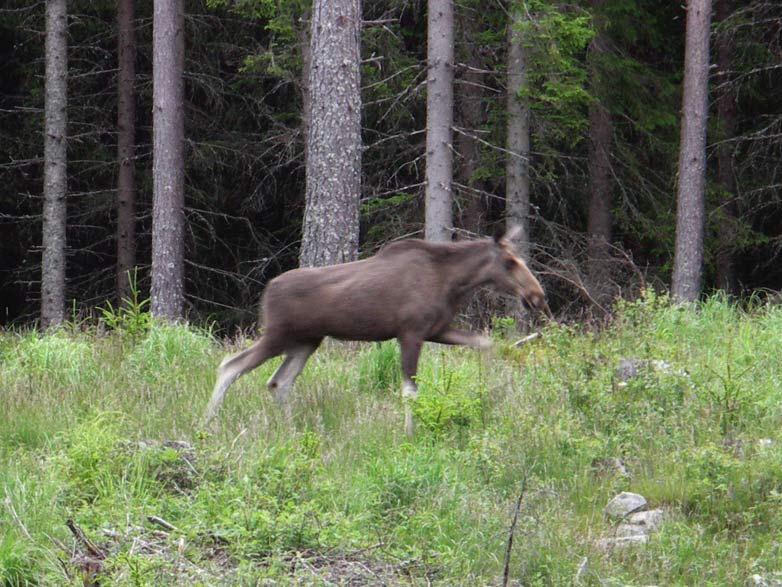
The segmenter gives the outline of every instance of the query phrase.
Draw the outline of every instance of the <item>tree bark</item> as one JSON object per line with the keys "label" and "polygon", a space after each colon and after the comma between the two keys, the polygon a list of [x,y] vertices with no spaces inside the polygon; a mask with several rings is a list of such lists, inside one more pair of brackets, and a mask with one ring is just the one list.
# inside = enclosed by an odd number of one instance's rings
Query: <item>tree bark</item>
{"label": "tree bark", "polygon": [[425,239],[433,241],[450,241],[453,227],[452,196],[453,167],[452,161],[453,87],[454,23],[454,10],[452,0],[428,0],[428,36],[427,40],[428,62],[427,97],[425,228]]}
{"label": "tree bark", "polygon": [[603,303],[611,296],[610,271],[610,246],[612,235],[612,185],[610,163],[610,153],[613,134],[613,123],[610,114],[602,104],[594,103],[590,109],[589,120],[590,127],[589,160],[589,169],[591,193],[588,209],[587,227],[588,237],[588,282],[594,298]]}
{"label": "tree bark", "polygon": [[151,309],[153,315],[171,321],[181,319],[184,314],[184,85],[183,81],[184,59],[184,19],[183,0],[154,0],[153,32],[153,207]]}
{"label": "tree bark", "polygon": [[306,150],[306,200],[300,266],[322,266],[355,260],[358,255],[359,229],[359,203],[361,187],[361,150],[360,40],[361,22],[361,0],[315,0],[312,7],[310,57],[308,134]]}
{"label": "tree bark", "polygon": [[47,0],[46,5],[46,39],[45,43],[46,63],[44,161],[44,200],[42,237],[41,328],[49,329],[62,323],[65,319],[67,188],[67,81],[68,74],[67,0]]}
{"label": "tree bark", "polygon": [[708,109],[709,40],[711,12],[711,0],[688,0],[685,48],[684,81],[680,151],[678,168],[676,241],[672,285],[673,298],[682,301],[693,301],[700,296],[704,248],[705,165],[706,161],[706,129]]}
{"label": "tree bark", "polygon": [[478,33],[477,20],[472,12],[460,16],[459,21],[460,35],[467,48],[463,56],[466,66],[456,93],[456,112],[461,132],[457,133],[457,151],[458,155],[457,176],[457,192],[460,209],[460,227],[474,234],[481,234],[487,210],[484,194],[485,188],[484,182],[475,177],[481,164],[479,143],[477,136],[485,122],[483,105],[484,99],[485,68],[480,56],[477,39]]}
{"label": "tree bark", "polygon": [[[716,99],[717,105],[717,123],[720,145],[717,149],[717,179],[720,195],[720,209],[716,258],[717,285],[729,294],[737,294],[738,287],[735,262],[737,201],[735,172],[733,160],[734,148],[731,139],[735,138],[736,126],[736,113],[735,96],[728,81],[728,75],[732,68],[735,49],[733,34],[729,31],[724,31],[716,37],[716,48],[718,72],[722,74],[720,88]],[[732,0],[716,0],[716,15],[719,21],[723,21],[730,16],[733,5]]]}
{"label": "tree bark", "polygon": [[603,94],[603,83],[600,61],[608,49],[602,22],[599,13],[604,0],[592,0],[591,4],[594,12],[597,31],[590,44],[587,56],[591,78],[591,86],[594,99],[589,111],[589,143],[588,162],[591,192],[588,209],[587,226],[588,288],[593,296],[599,303],[604,304],[610,300],[612,289],[610,281],[610,245],[612,237],[612,197],[611,152],[613,136],[613,122],[610,114],[601,101]]}
{"label": "tree bark", "polygon": [[527,53],[522,41],[521,34],[518,29],[524,17],[519,7],[511,7],[507,34],[508,55],[506,108],[507,112],[506,134],[506,224],[508,229],[517,225],[522,229],[516,240],[516,245],[522,257],[528,260],[530,251],[530,179],[529,175],[530,145],[529,105],[526,98],[518,96],[520,90],[526,88]]}
{"label": "tree bark", "polygon": [[135,112],[134,84],[136,50],[134,31],[134,0],[118,0],[118,81],[117,92],[118,106],[117,125],[118,129],[117,150],[118,159],[116,248],[117,252],[116,281],[116,294],[118,302],[131,297],[131,273],[136,264],[135,225]]}
{"label": "tree bark", "polygon": [[302,61],[301,84],[302,112],[302,122],[301,128],[303,139],[303,148],[305,165],[306,167],[309,135],[309,122],[311,115],[310,94],[309,87],[311,71],[311,45],[309,25],[307,24],[310,20],[310,14],[307,10],[302,17],[296,29],[296,36],[300,48]]}

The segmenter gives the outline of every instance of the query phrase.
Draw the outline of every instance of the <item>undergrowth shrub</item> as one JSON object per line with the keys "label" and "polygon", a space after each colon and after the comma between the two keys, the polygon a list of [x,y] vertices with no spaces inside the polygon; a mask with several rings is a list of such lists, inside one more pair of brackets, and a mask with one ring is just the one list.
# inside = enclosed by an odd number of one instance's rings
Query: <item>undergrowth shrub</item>
{"label": "undergrowth shrub", "polygon": [[401,385],[400,364],[400,352],[398,343],[394,341],[383,341],[385,342],[366,345],[358,352],[356,370],[358,374],[357,381],[357,386],[360,390],[373,393],[399,389]]}
{"label": "undergrowth shrub", "polygon": [[63,329],[44,335],[34,331],[30,331],[20,334],[16,344],[4,351],[2,358],[2,367],[6,381],[44,381],[52,383],[73,386],[89,381],[99,373],[100,366],[96,356],[92,340],[86,335],[75,335],[67,332]]}
{"label": "undergrowth shrub", "polygon": [[183,324],[161,325],[154,326],[147,334],[133,349],[126,358],[126,362],[132,372],[148,383],[157,383],[175,380],[181,372],[190,372],[214,367],[212,360],[213,339],[208,332]]}
{"label": "undergrowth shrub", "polygon": [[0,586],[5,587],[26,587],[38,585],[38,572],[34,565],[31,555],[23,541],[17,539],[9,533],[1,533],[0,538]]}
{"label": "undergrowth shrub", "polygon": [[447,430],[462,430],[485,423],[485,405],[486,387],[479,361],[462,360],[455,365],[443,358],[433,361],[426,361],[419,369],[416,381],[418,388],[418,396],[413,405],[413,413],[422,427],[436,433],[441,433]]}
{"label": "undergrowth shrub", "polygon": [[212,533],[231,544],[236,552],[244,556],[264,556],[293,549],[313,548],[327,544],[338,546],[334,541],[345,532],[343,516],[332,509],[334,487],[324,474],[320,452],[320,438],[314,432],[305,432],[281,444],[263,450],[249,463],[243,474],[226,483],[204,483],[194,494],[194,507],[201,512],[203,521]]}
{"label": "undergrowth shrub", "polygon": [[102,497],[111,499],[120,486],[135,488],[140,494],[152,489],[152,479],[147,479],[146,462],[137,458],[138,454],[131,446],[124,435],[128,420],[120,413],[113,412],[100,414],[78,424],[72,429],[64,433],[58,441],[63,447],[59,462],[67,479],[66,499],[74,504],[90,503]]}
{"label": "undergrowth shrub", "polygon": [[410,467],[409,462],[405,459],[394,458],[387,461],[383,460],[373,464],[368,471],[368,476],[372,486],[373,498],[372,511],[379,519],[389,523],[397,523],[402,521],[406,516],[407,509],[411,507],[421,492],[428,484],[423,472]]}
{"label": "undergrowth shrub", "polygon": [[105,412],[82,422],[60,435],[56,441],[62,449],[56,458],[67,480],[64,484],[66,501],[73,504],[91,504],[99,500],[113,500],[119,494],[142,501],[159,496],[167,492],[179,495],[192,490],[202,481],[202,476],[212,478],[212,474],[202,474],[195,468],[195,464],[214,471],[219,463],[214,462],[209,453],[201,455],[198,461],[194,449],[188,443],[129,438],[128,432],[132,424],[126,415],[118,412]]}

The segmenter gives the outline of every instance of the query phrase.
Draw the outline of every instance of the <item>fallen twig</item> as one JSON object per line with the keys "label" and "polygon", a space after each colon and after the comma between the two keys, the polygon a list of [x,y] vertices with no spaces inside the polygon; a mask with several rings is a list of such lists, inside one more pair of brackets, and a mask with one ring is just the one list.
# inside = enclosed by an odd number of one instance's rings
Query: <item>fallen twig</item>
{"label": "fallen twig", "polygon": [[81,543],[89,553],[89,554],[98,559],[101,560],[105,558],[104,552],[91,541],[81,529],[70,519],[66,520],[66,525],[74,535],[79,543]]}
{"label": "fallen twig", "polygon": [[122,538],[122,534],[118,532],[115,530],[107,528],[102,528],[102,533],[107,537],[116,541],[120,540]]}
{"label": "fallen twig", "polygon": [[68,519],[65,524],[73,534],[77,541],[87,552],[87,555],[75,549],[71,557],[71,564],[76,564],[84,574],[83,583],[84,587],[98,587],[99,585],[97,578],[102,572],[102,562],[106,559],[106,554],[87,537],[85,533],[74,523],[72,519]]}
{"label": "fallen twig", "polygon": [[519,347],[528,342],[537,338],[541,336],[541,332],[534,332],[516,341],[513,345],[515,347]]}
{"label": "fallen twig", "polygon": [[574,585],[579,585],[580,583],[581,577],[588,565],[588,557],[584,557],[577,570],[576,575],[574,579]]}
{"label": "fallen twig", "polygon": [[147,516],[147,520],[152,523],[162,527],[163,528],[170,531],[178,531],[177,527],[163,519],[157,516]]}
{"label": "fallen twig", "polygon": [[521,487],[514,512],[509,530],[504,565],[502,587],[507,587],[509,579],[509,575],[510,559],[516,525],[526,487],[526,475],[522,480]]}
{"label": "fallen twig", "polygon": [[15,509],[7,485],[5,491],[6,496],[4,502],[5,506],[9,511],[14,521],[20,529],[24,536],[29,540],[33,540],[28,530],[25,525],[21,519],[18,515]]}

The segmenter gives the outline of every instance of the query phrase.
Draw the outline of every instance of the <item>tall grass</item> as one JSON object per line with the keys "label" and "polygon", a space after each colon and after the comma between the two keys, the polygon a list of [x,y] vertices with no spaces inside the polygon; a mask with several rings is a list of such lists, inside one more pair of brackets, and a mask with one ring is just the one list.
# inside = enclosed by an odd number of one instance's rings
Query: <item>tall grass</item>
{"label": "tall grass", "polygon": [[[567,325],[549,325],[541,337],[517,349],[500,337],[492,354],[432,345],[426,348],[420,363],[417,435],[411,440],[403,436],[397,344],[326,344],[313,356],[291,393],[291,417],[271,400],[264,387],[279,359],[240,379],[231,390],[214,426],[202,430],[199,423],[222,355],[237,349],[214,340],[209,332],[184,326],[157,326],[135,318],[133,336],[125,336],[120,325],[107,334],[73,327],[45,337],[32,331],[0,333],[0,585],[83,585],[88,571],[84,549],[64,524],[71,518],[103,553],[96,567],[107,585],[250,585],[273,584],[497,585],[502,575],[508,527],[523,482],[524,491],[509,575],[521,585],[570,586],[585,557],[589,563],[578,577],[581,585],[745,585],[753,575],[782,571],[782,435],[782,308],[757,304],[744,310],[717,296],[694,307],[680,307],[650,292],[641,300],[619,304],[615,325],[598,333]],[[635,490],[666,511],[666,522],[645,548],[604,552],[593,541],[614,531],[601,510],[613,494]],[[664,361],[669,367],[645,369],[628,381],[617,381],[616,366],[626,358]],[[610,457],[625,459],[630,475],[600,469],[593,464]],[[173,530],[149,521],[150,515],[168,521]]]}

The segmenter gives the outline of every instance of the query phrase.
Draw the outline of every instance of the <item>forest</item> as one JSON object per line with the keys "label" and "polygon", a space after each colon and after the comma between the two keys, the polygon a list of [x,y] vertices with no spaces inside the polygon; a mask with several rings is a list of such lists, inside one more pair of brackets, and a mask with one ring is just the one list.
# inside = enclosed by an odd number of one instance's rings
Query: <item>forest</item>
{"label": "forest", "polygon": [[[682,3],[659,0],[625,0],[490,2],[462,0],[453,4],[451,141],[447,143],[451,178],[450,232],[466,238],[494,233],[516,214],[511,201],[523,189],[529,235],[522,251],[542,281],[557,315],[602,318],[615,296],[634,297],[646,286],[670,287],[674,265],[687,12]],[[225,325],[252,324],[261,290],[269,279],[300,264],[307,192],[308,132],[308,67],[316,55],[309,31],[313,8],[304,0],[187,0],[184,4],[183,92],[177,110],[183,113],[184,313],[193,320],[214,319]],[[152,3],[73,0],[67,3],[67,159],[64,306],[71,316],[130,295],[118,282],[118,271],[130,272],[133,292],[141,299],[149,297],[153,251],[153,66],[155,60]],[[736,297],[782,289],[779,257],[782,238],[779,167],[782,138],[782,16],[775,1],[715,0],[709,28],[707,127],[705,162],[702,293],[723,290]],[[360,4],[360,149],[357,256],[369,256],[389,240],[426,234],[427,78],[433,66],[427,51],[428,4],[419,0],[366,0]],[[3,324],[32,323],[40,318],[43,285],[45,96],[50,79],[46,67],[46,2],[8,1],[0,11],[0,169],[5,187],[0,198],[0,290]],[[510,122],[514,108],[522,108],[527,142],[518,143]],[[131,98],[131,138],[119,118]],[[120,187],[124,159],[133,169],[132,182]],[[132,197],[130,230],[118,213]],[[123,30],[118,9],[130,5]],[[119,153],[122,135],[133,155]],[[521,75],[508,65],[523,60]]]}

